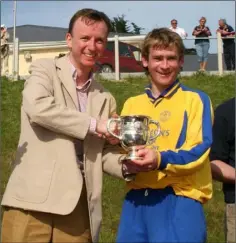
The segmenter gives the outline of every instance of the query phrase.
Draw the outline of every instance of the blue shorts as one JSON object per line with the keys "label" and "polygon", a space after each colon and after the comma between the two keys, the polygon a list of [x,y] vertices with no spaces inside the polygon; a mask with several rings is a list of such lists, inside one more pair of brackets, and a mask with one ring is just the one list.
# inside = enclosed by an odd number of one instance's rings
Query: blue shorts
{"label": "blue shorts", "polygon": [[181,196],[176,196],[172,188],[169,187],[164,189],[148,189],[132,190],[128,192],[124,200],[118,233],[116,243],[126,243],[130,242],[134,243],[138,242],[169,243],[175,242],[182,243],[188,243],[192,242],[201,243],[206,241],[206,225],[203,207],[201,203],[192,199]]}

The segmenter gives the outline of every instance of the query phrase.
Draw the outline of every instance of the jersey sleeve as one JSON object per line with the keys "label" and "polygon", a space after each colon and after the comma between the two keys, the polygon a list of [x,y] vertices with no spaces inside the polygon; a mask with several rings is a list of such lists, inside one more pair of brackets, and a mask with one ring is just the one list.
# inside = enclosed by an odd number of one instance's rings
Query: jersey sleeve
{"label": "jersey sleeve", "polygon": [[209,155],[210,147],[212,143],[212,131],[213,111],[210,99],[206,94],[200,92],[199,97],[194,99],[191,103],[189,110],[185,111],[183,125],[179,138],[176,145],[176,149],[163,151],[158,151],[159,163],[158,169],[163,171],[167,173],[178,175],[187,175],[193,173],[204,165],[204,163],[209,162]]}

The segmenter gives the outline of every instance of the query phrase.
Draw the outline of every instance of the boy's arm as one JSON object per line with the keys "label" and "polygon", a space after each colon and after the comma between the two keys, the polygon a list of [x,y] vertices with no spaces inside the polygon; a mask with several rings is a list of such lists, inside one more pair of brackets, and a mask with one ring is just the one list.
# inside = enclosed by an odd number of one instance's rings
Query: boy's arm
{"label": "boy's arm", "polygon": [[203,93],[199,94],[199,99],[195,99],[192,103],[189,113],[185,112],[183,127],[178,141],[175,150],[171,150],[161,151],[157,152],[159,160],[158,163],[158,169],[168,174],[183,175],[191,174],[202,167],[208,160],[209,153],[212,140],[212,125],[213,115],[211,103],[209,97]]}

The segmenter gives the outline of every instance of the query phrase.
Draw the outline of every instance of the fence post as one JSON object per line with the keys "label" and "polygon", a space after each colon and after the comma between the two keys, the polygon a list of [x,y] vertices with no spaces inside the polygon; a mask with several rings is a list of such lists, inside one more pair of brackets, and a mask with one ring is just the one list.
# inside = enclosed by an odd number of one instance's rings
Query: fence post
{"label": "fence post", "polygon": [[14,76],[15,70],[15,42],[13,39],[12,48],[12,78]]}
{"label": "fence post", "polygon": [[15,55],[14,64],[14,70],[15,68],[13,75],[13,81],[18,81],[19,77],[19,38],[15,38],[15,42],[14,49],[15,49],[14,51]]}
{"label": "fence post", "polygon": [[223,55],[222,46],[222,40],[221,33],[217,32],[217,46],[218,62],[218,69],[220,77],[222,74],[223,76],[223,62],[222,53]]}
{"label": "fence post", "polygon": [[115,50],[115,80],[118,80],[116,81],[120,80],[120,75],[119,60],[119,40],[118,35],[116,35],[114,36],[115,40],[114,42]]}

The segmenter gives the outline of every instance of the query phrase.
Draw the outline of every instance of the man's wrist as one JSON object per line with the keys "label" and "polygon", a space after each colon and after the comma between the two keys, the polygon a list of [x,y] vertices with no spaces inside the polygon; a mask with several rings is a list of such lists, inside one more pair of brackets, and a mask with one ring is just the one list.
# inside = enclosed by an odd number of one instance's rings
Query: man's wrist
{"label": "man's wrist", "polygon": [[94,134],[96,133],[97,121],[95,118],[91,117],[90,121],[89,132],[89,133]]}
{"label": "man's wrist", "polygon": [[106,135],[108,131],[107,132],[106,120],[96,120],[96,123],[95,134]]}

